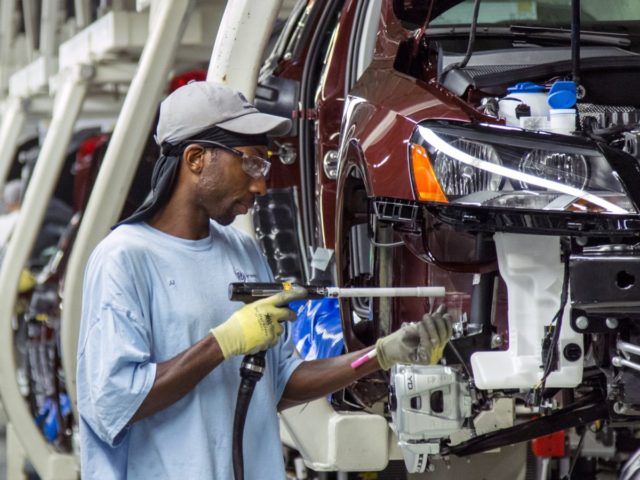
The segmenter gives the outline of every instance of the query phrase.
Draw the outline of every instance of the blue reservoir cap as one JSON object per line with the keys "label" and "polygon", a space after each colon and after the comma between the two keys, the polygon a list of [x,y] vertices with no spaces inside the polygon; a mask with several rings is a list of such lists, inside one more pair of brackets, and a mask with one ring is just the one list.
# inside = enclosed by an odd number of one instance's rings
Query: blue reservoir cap
{"label": "blue reservoir cap", "polygon": [[507,88],[509,93],[531,93],[540,92],[544,91],[544,86],[536,84],[532,82],[522,82]]}
{"label": "blue reservoir cap", "polygon": [[573,108],[575,105],[577,100],[576,85],[574,81],[555,81],[549,92],[548,101],[549,106],[553,109],[566,109]]}

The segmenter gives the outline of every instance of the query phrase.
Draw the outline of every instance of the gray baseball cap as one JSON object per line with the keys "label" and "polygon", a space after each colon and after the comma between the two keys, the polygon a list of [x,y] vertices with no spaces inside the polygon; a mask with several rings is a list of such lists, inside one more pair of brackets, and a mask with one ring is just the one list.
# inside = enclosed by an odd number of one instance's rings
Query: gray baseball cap
{"label": "gray baseball cap", "polygon": [[277,136],[284,135],[290,131],[291,121],[286,118],[262,113],[245,98],[243,94],[231,88],[221,84],[205,81],[199,81],[190,83],[177,89],[172,93],[161,103],[159,119],[156,132],[156,141],[160,146],[165,142],[176,145],[200,132],[215,126],[234,133],[246,135],[258,135],[265,134]]}

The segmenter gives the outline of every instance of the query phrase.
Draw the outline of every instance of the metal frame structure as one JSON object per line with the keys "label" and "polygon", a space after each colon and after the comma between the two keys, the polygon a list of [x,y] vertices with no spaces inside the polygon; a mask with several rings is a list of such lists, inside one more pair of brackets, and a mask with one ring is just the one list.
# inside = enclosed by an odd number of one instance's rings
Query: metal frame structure
{"label": "metal frame structure", "polygon": [[[258,73],[261,65],[262,55],[271,34],[274,22],[282,5],[283,0],[262,0],[258,2],[251,0],[235,0],[225,11],[220,25],[211,58],[207,77],[208,81],[226,84],[242,92],[251,101],[255,94]],[[251,44],[253,48],[247,48],[247,44]]]}
{"label": "metal frame structure", "polygon": [[[25,27],[25,33],[17,36],[14,19],[17,12],[17,3],[12,0],[0,0],[0,98],[8,89],[9,95],[2,101],[2,124],[0,128],[0,143],[3,147],[0,157],[0,191],[2,190],[18,147],[21,134],[28,119],[30,99],[42,91],[47,84],[49,77],[56,72],[56,30],[59,7],[58,2],[48,2],[43,8],[42,17],[50,17],[48,22],[42,22],[39,35],[49,42],[39,56],[35,49],[37,23],[34,14],[33,0],[24,0],[22,4]],[[50,107],[47,114],[51,113]]]}
{"label": "metal frame structure", "polygon": [[[253,99],[262,56],[278,13],[291,8],[288,0],[266,0],[237,0],[228,3],[220,0],[151,0],[145,3],[151,9],[149,33],[137,67],[126,61],[102,63],[101,53],[94,50],[107,30],[112,36],[136,43],[131,37],[140,34],[139,29],[117,32],[117,11],[91,23],[89,1],[76,0],[76,27],[84,29],[57,48],[56,33],[59,1],[50,2],[44,7],[40,39],[49,39],[39,51],[35,50],[35,20],[31,24],[21,45],[28,49],[30,63],[9,77],[10,73],[22,65],[6,65],[10,55],[9,39],[14,33],[13,28],[3,29],[0,38],[0,90],[10,85],[10,96],[4,101],[0,137],[4,147],[0,155],[0,188],[5,181],[27,120],[35,115],[40,118],[53,116],[21,207],[30,214],[23,215],[16,226],[0,271],[0,288],[6,299],[16,299],[19,276],[30,253],[64,161],[66,150],[78,117],[112,115],[122,108],[69,258],[63,294],[62,325],[62,362],[72,403],[75,410],[76,352],[80,318],[82,284],[85,265],[90,253],[116,220],[122,208],[146,139],[145,125],[149,128],[176,57],[190,63],[201,57],[203,44],[192,46],[191,40],[208,32],[212,25],[217,25],[217,9],[226,8],[211,59],[207,80],[230,84]],[[78,478],[78,460],[74,455],[58,453],[42,436],[18,387],[12,321],[15,305],[14,300],[0,303],[0,391],[9,419],[7,434],[9,479],[23,478],[24,461],[30,461],[41,478],[61,480]],[[99,87],[105,84],[130,85],[122,105]],[[15,1],[0,0],[0,21],[7,26],[15,13]],[[196,6],[213,11],[213,16],[200,15],[183,38],[187,22]],[[246,221],[240,227],[252,231],[252,223]],[[54,101],[49,98],[50,89],[57,92]],[[189,49],[180,45],[188,38]],[[30,0],[23,0],[26,7],[32,6]],[[246,41],[256,48],[246,49]]]}
{"label": "metal frame structure", "polygon": [[5,100],[2,116],[2,122],[0,126],[0,143],[3,147],[0,151],[0,191],[3,191],[5,182],[10,169],[19,144],[19,136],[23,129],[26,119],[26,101],[18,97],[10,97]]}
{"label": "metal frame structure", "polygon": [[[88,70],[78,67],[68,71],[56,95],[52,121],[37,160],[21,209],[30,215],[20,215],[7,248],[6,257],[12,260],[3,262],[0,271],[0,291],[4,292],[7,301],[0,303],[0,345],[4,344],[0,349],[0,390],[6,411],[14,427],[8,431],[14,432],[28,457],[43,479],[73,479],[77,477],[77,466],[74,456],[57,453],[42,437],[20,392],[15,376],[17,369],[13,346],[14,333],[12,323],[20,276],[34,243],[65,158],[66,147],[70,140],[75,122],[86,94],[90,78]],[[11,463],[15,457],[8,452],[9,469],[13,470]]]}
{"label": "metal frame structure", "polygon": [[[236,0],[231,7],[226,9],[221,22],[209,65],[207,80],[213,82],[226,84],[241,91],[250,102],[254,99],[258,73],[261,65],[262,55],[271,34],[275,20],[283,4],[283,0],[262,0],[258,2],[250,0]],[[253,222],[250,214],[237,216],[232,225],[252,236],[255,235]],[[250,39],[255,48],[245,48]],[[239,42],[240,37],[243,41]]]}
{"label": "metal frame structure", "polygon": [[[35,108],[45,113],[53,107],[53,116],[22,204],[23,211],[30,213],[21,216],[14,230],[0,274],[0,281],[7,299],[16,299],[19,277],[33,245],[61,169],[74,126],[84,106],[87,116],[114,115],[120,108],[122,102],[114,101],[114,95],[101,92],[102,84],[129,84],[135,74],[123,107],[123,114],[132,118],[135,111],[137,125],[142,113],[146,118],[145,125],[150,123],[173,62],[173,53],[179,43],[190,1],[159,0],[157,17],[145,46],[146,29],[141,33],[139,27],[118,29],[125,12],[111,12],[61,46],[61,74],[51,78],[52,63],[40,58],[11,78],[18,91],[23,84],[23,90],[7,99],[0,136],[12,148],[4,149],[0,164],[3,182],[11,165],[25,118]],[[17,384],[13,340],[14,334],[11,321],[16,300],[0,303],[0,331],[4,332],[0,341],[0,391],[9,418],[8,435],[8,471],[11,479],[22,477],[24,461],[28,459],[43,479],[76,479],[79,473],[78,459],[73,455],[60,453],[47,443],[37,427]],[[115,129],[110,149],[127,150],[127,155],[116,153],[115,157],[131,167],[132,174],[146,138],[146,133],[132,127],[130,122]],[[138,68],[133,56],[127,62],[109,62],[100,66],[100,55],[91,50],[104,45],[105,30],[113,38],[139,45],[138,50],[145,48]],[[33,103],[29,97],[37,88],[29,89],[29,73],[33,70],[57,91],[53,106],[47,99],[37,98]],[[75,345],[71,350],[62,347],[73,356],[72,366],[75,370]],[[57,51],[51,50],[49,58],[54,58],[57,67]],[[106,166],[115,159],[113,153],[105,159]],[[111,60],[111,52],[105,50],[105,57]],[[147,27],[145,12],[142,26]],[[109,185],[108,181],[102,188],[104,193]],[[122,164],[115,169],[122,171]],[[129,17],[142,15],[133,13]]]}
{"label": "metal frame structure", "polygon": [[61,325],[62,349],[62,361],[72,405],[76,405],[76,352],[81,313],[81,300],[85,266],[91,252],[117,219],[125,202],[126,194],[135,174],[138,159],[146,141],[146,133],[139,125],[150,126],[167,79],[190,5],[192,0],[161,0],[160,9],[139,63],[139,69],[131,84],[95,184],[72,250],[67,268],[66,280],[63,292],[64,306]]}

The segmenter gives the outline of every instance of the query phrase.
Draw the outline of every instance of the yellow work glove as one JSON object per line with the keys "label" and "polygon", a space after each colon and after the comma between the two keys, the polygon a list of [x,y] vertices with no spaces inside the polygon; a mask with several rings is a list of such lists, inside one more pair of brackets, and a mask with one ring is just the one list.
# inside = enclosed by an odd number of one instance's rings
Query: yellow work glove
{"label": "yellow work glove", "polygon": [[211,334],[216,338],[225,359],[235,355],[252,354],[275,345],[283,331],[282,321],[291,321],[296,319],[296,314],[286,306],[290,302],[303,299],[307,296],[307,291],[301,287],[294,287],[277,294],[246,305],[235,312],[230,318],[220,325],[210,330]]}
{"label": "yellow work glove", "polygon": [[427,365],[437,363],[441,358],[445,347],[452,334],[452,321],[450,316],[447,312],[446,306],[442,305],[433,314],[425,314],[420,322],[404,323],[399,330],[380,339],[376,342],[376,356],[381,367],[386,370],[390,368],[397,363],[408,364],[418,364]]}

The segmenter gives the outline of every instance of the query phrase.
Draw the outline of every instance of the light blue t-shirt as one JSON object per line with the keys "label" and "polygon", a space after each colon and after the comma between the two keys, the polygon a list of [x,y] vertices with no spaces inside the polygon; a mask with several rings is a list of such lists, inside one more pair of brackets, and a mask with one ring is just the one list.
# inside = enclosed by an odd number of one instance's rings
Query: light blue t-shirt
{"label": "light blue t-shirt", "polygon": [[[228,301],[228,283],[242,281],[271,281],[272,277],[264,258],[253,240],[232,227],[222,227],[212,222],[210,237],[195,242],[166,235],[144,223],[119,226],[100,243],[89,260],[85,278],[77,373],[78,408],[80,415],[81,467],[83,480],[96,479],[205,479],[228,480],[233,479],[232,456],[232,427],[239,381],[240,355],[222,362],[182,399],[160,412],[128,425],[150,390],[155,377],[157,363],[171,359],[208,335],[211,328],[225,321],[242,303]],[[281,480],[285,477],[276,408],[288,379],[301,361],[293,356],[292,342],[284,335],[279,344],[268,351],[264,376],[257,385],[250,405],[244,432],[245,479],[250,480]]]}

